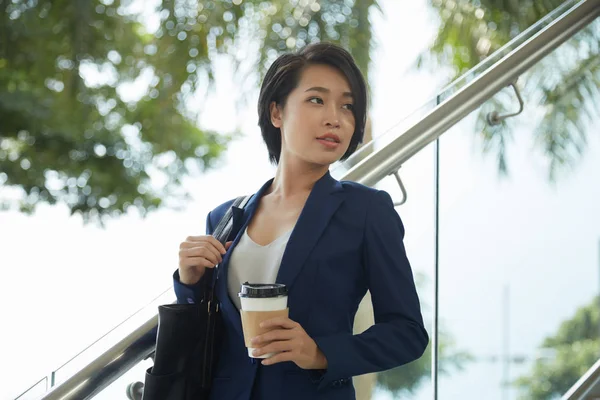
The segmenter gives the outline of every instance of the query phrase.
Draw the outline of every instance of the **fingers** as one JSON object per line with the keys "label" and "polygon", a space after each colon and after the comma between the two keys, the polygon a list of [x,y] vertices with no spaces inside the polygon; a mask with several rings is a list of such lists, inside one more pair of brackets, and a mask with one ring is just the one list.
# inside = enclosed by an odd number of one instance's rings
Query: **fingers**
{"label": "fingers", "polygon": [[294,355],[290,352],[282,352],[262,361],[263,366],[264,365],[271,365],[276,364],[282,362],[290,361],[294,361]]}
{"label": "fingers", "polygon": [[208,241],[222,254],[224,255],[226,252],[226,250],[224,246],[217,239],[212,236],[207,236]]}
{"label": "fingers", "polygon": [[195,247],[189,248],[181,249],[179,253],[181,260],[188,258],[201,257],[206,259],[213,263],[211,265],[216,265],[222,261],[222,257],[216,249],[208,247]]}
{"label": "fingers", "polygon": [[226,248],[215,238],[206,234],[205,236],[189,236],[185,241],[180,244],[180,253],[179,251],[180,260],[187,258],[202,257],[212,262],[211,268],[212,267],[221,262],[223,256],[226,252]]}
{"label": "fingers", "polygon": [[230,242],[226,242],[225,249],[228,250],[232,244],[234,242],[232,241],[228,241]]}
{"label": "fingers", "polygon": [[[213,268],[223,260],[223,255],[227,252],[226,247],[214,237],[209,235],[201,236],[189,236],[180,244],[179,257],[179,273],[181,282],[185,284],[194,284],[203,276],[205,268]],[[228,249],[231,245],[230,241],[226,245]]]}
{"label": "fingers", "polygon": [[268,329],[282,328],[285,329],[293,329],[301,326],[296,322],[286,317],[278,317],[265,321],[263,321],[260,325],[261,328]]}
{"label": "fingers", "polygon": [[195,267],[210,268],[214,268],[216,264],[209,260],[203,257],[188,257],[186,258],[181,260],[180,265],[180,267]]}
{"label": "fingers", "polygon": [[213,247],[221,254],[225,254],[226,250],[224,246],[215,238],[209,235],[205,235],[203,236],[191,236],[187,237],[185,241],[180,244],[180,248],[184,248],[197,247],[200,245],[205,244]]}
{"label": "fingers", "polygon": [[290,352],[294,350],[299,348],[297,341],[293,340],[288,340],[284,341],[279,341],[271,343],[261,348],[255,349],[253,353],[254,356],[259,356],[265,354],[271,353],[286,352]]}
{"label": "fingers", "polygon": [[274,330],[269,332],[268,332],[256,337],[251,340],[253,347],[261,347],[261,346],[274,341],[282,341],[294,339],[298,335],[298,331],[288,330]]}
{"label": "fingers", "polygon": [[205,256],[216,264],[222,262],[222,255],[219,251],[219,250],[214,247],[210,245],[208,246],[200,248],[204,250],[205,251],[201,251],[200,254],[196,254],[200,256]]}
{"label": "fingers", "polygon": [[306,369],[310,369],[316,366],[320,367],[328,364],[318,359],[319,351],[317,345],[304,330],[300,324],[286,317],[279,317],[261,323],[261,326],[272,330],[250,340],[254,349],[253,356],[259,357],[265,354],[275,353],[275,355],[262,361],[262,365],[271,365],[286,361],[292,361],[301,368]]}

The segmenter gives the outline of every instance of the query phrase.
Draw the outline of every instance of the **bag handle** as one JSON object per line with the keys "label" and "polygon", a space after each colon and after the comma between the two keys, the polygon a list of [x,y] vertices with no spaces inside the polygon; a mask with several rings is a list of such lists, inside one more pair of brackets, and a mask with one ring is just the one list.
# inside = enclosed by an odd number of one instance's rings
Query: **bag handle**
{"label": "bag handle", "polygon": [[233,207],[240,208],[244,208],[249,196],[242,196],[235,199],[232,205],[221,219],[216,227],[213,232],[212,236],[216,238],[221,244],[225,245],[227,239],[231,231],[233,222],[232,221],[232,217],[233,213],[232,211]]}
{"label": "bag handle", "polygon": [[[231,206],[219,222],[212,235],[214,237],[224,246],[231,232],[233,225],[233,207],[244,209],[244,208],[251,196],[241,196],[236,198]],[[209,302],[214,300],[214,288],[216,284],[216,280],[213,280],[214,270],[218,268],[218,264],[215,268],[207,269],[205,273],[204,295],[204,299]]]}

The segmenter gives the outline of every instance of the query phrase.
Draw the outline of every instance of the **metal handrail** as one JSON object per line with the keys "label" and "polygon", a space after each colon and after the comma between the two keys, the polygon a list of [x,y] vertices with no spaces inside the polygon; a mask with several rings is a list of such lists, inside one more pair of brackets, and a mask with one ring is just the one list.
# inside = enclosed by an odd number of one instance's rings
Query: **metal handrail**
{"label": "metal handrail", "polygon": [[[508,54],[482,74],[432,110],[428,115],[386,146],[374,152],[348,171],[342,179],[355,181],[371,186],[398,169],[405,162],[467,115],[509,84],[522,74],[600,15],[600,0],[582,0],[531,38]],[[154,316],[137,329],[88,365],[44,396],[42,400],[71,400],[89,399],[106,387],[128,370],[151,354],[154,346],[158,317]]]}
{"label": "metal handrail", "polygon": [[79,400],[88,399],[99,393],[126,372],[145,359],[154,351],[158,321],[158,315],[149,319],[134,331],[64,382],[58,385],[41,399],[68,400]]}
{"label": "metal handrail", "polygon": [[596,386],[600,383],[600,360],[598,360],[561,398],[561,400],[586,400],[593,390],[598,390]]}

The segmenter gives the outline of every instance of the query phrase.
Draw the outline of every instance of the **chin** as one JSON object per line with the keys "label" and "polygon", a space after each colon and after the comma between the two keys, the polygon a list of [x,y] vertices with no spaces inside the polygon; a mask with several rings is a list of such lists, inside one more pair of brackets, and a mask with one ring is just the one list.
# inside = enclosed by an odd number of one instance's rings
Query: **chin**
{"label": "chin", "polygon": [[322,157],[311,160],[312,163],[321,166],[329,166],[340,160],[341,156],[337,157]]}
{"label": "chin", "polygon": [[299,157],[306,162],[312,164],[316,166],[329,166],[335,163],[341,159],[345,153],[345,149],[344,152],[331,152],[319,151],[309,150]]}

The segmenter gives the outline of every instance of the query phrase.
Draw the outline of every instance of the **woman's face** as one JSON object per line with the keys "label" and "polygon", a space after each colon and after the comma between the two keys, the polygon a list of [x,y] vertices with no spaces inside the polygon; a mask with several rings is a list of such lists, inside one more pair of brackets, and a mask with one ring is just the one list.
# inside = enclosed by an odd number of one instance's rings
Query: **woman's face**
{"label": "woman's face", "polygon": [[290,93],[284,107],[276,106],[275,101],[271,105],[271,121],[275,127],[280,128],[282,137],[282,146],[280,162],[295,159],[316,165],[328,166],[338,160],[344,155],[348,148],[355,129],[355,119],[352,111],[353,101],[350,86],[345,76],[335,68],[325,65],[310,65],[304,69],[301,75],[298,86]]}

